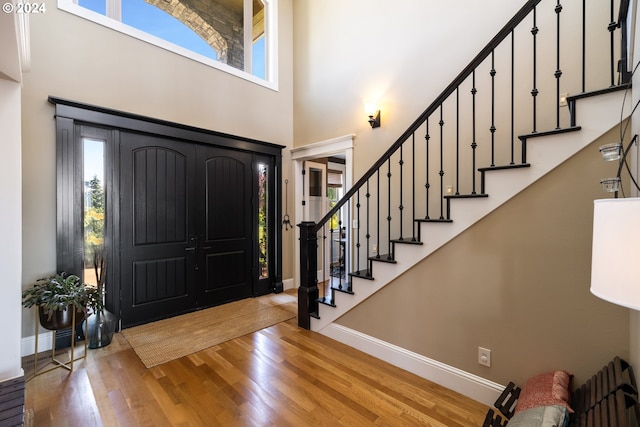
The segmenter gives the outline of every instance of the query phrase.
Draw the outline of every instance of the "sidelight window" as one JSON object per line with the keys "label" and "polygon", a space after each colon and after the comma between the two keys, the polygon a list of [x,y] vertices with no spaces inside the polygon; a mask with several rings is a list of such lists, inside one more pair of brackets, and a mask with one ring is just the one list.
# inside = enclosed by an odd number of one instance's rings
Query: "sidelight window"
{"label": "sidelight window", "polygon": [[269,230],[268,225],[270,220],[268,207],[269,203],[268,194],[268,165],[260,163],[258,166],[258,241],[259,257],[258,261],[259,269],[259,279],[265,279],[269,277],[269,258],[268,254],[269,242]]}
{"label": "sidelight window", "polygon": [[97,281],[94,269],[94,263],[99,261],[103,251],[105,228],[105,182],[104,163],[105,141],[96,139],[82,138],[83,158],[83,221],[84,279],[86,283],[97,285]]}

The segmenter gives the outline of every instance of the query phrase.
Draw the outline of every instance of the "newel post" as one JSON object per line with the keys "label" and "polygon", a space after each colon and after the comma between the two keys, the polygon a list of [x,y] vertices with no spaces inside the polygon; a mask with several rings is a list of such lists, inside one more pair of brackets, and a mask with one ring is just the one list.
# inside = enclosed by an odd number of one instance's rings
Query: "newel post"
{"label": "newel post", "polygon": [[298,325],[303,328],[310,329],[310,318],[311,314],[317,315],[318,310],[317,263],[317,233],[312,230],[316,224],[312,221],[304,221],[297,226],[300,227],[300,285],[298,289]]}

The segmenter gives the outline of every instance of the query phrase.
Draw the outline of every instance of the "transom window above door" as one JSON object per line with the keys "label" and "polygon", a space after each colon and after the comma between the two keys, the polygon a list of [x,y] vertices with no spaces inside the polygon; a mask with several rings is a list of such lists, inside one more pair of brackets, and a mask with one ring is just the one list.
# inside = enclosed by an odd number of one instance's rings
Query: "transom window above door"
{"label": "transom window above door", "polygon": [[190,0],[58,0],[58,8],[176,53],[270,88],[277,91],[276,58],[276,40],[277,0],[212,0],[205,2]]}

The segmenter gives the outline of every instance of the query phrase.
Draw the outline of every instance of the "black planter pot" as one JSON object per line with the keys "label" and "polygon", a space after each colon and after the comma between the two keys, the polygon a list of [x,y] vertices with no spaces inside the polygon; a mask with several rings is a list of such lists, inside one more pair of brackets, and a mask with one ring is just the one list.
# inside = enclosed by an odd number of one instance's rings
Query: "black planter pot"
{"label": "black planter pot", "polygon": [[[38,307],[38,312],[40,324],[43,328],[50,330],[60,330],[69,328],[72,326],[73,316],[73,306],[69,306],[64,310],[54,310],[50,319],[49,316],[45,311]],[[76,311],[75,324],[78,325],[84,320],[85,315],[84,311]]]}

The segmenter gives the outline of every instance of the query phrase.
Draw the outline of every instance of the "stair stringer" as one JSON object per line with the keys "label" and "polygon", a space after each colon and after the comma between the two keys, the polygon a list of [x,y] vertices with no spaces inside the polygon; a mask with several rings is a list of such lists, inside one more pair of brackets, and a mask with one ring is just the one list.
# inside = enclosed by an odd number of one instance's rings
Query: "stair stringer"
{"label": "stair stringer", "polygon": [[322,333],[324,328],[382,288],[493,211],[620,123],[621,119],[627,118],[631,110],[631,96],[624,96],[624,91],[617,91],[579,100],[576,121],[581,127],[580,131],[554,134],[530,138],[527,142],[527,160],[531,167],[486,172],[485,190],[490,197],[482,198],[455,198],[451,200],[451,212],[452,222],[424,222],[420,224],[423,245],[395,244],[395,263],[373,262],[373,281],[353,277],[353,294],[336,292],[335,307],[321,304],[319,318],[311,317],[311,330]]}

